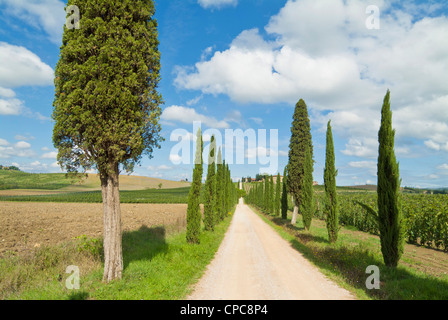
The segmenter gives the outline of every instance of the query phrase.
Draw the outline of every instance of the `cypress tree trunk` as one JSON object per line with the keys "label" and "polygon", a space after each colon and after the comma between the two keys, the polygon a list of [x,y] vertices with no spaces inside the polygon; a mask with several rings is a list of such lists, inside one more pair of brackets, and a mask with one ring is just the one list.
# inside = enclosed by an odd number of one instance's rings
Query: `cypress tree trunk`
{"label": "cypress tree trunk", "polygon": [[394,144],[395,130],[392,129],[392,113],[390,109],[390,91],[388,90],[383,102],[381,125],[379,132],[379,147],[378,170],[378,219],[380,232],[381,248],[385,264],[390,267],[396,267],[400,259],[404,249],[404,237],[403,233],[401,208],[399,206],[399,189],[400,185],[399,172],[399,166],[396,160],[394,150]]}
{"label": "cypress tree trunk", "polygon": [[329,121],[327,125],[326,148],[326,161],[324,171],[324,178],[326,199],[325,208],[324,208],[326,215],[326,225],[330,243],[336,242],[338,237],[339,226],[338,219],[338,211],[339,211],[337,198],[336,185],[336,181],[337,171],[335,168],[335,159],[333,139],[331,125],[331,121]]}
{"label": "cypress tree trunk", "polygon": [[118,162],[110,165],[114,169],[110,171],[112,172],[100,174],[103,204],[103,218],[104,238],[103,242],[105,267],[104,265],[103,281],[108,282],[115,279],[121,279],[122,277],[123,266],[122,245],[121,216],[119,189],[119,177]]}
{"label": "cypress tree trunk", "polygon": [[291,224],[294,225],[296,224],[298,215],[299,205],[297,204],[297,200],[294,196],[293,200],[293,204],[294,206],[291,222]]}

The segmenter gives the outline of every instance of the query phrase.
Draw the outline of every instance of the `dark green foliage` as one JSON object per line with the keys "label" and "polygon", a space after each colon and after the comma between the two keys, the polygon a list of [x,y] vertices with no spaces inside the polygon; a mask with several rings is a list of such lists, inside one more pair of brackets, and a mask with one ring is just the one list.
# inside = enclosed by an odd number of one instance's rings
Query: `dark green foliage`
{"label": "dark green foliage", "polygon": [[308,230],[310,229],[315,207],[313,199],[314,190],[313,187],[313,161],[311,155],[309,146],[306,146],[305,157],[305,162],[303,182],[302,189],[302,197],[301,208],[302,217],[305,229]]}
{"label": "dark green foliage", "polygon": [[216,210],[216,173],[215,175],[216,145],[215,136],[213,135],[211,139],[209,155],[208,160],[208,170],[205,184],[204,205],[204,220],[205,230],[214,230]]}
{"label": "dark green foliage", "polygon": [[402,214],[399,201],[399,190],[400,186],[399,169],[399,164],[397,163],[394,151],[394,145],[395,131],[392,127],[392,113],[390,107],[390,91],[388,90],[383,102],[381,125],[379,132],[378,182],[378,218],[382,251],[385,264],[391,267],[396,267],[400,259],[404,249],[404,239],[402,218]]}
{"label": "dark green foliage", "polygon": [[303,181],[305,174],[305,166],[306,148],[308,147],[310,151],[311,159],[313,159],[313,150],[311,132],[310,122],[308,114],[307,106],[304,100],[300,99],[295,108],[291,130],[291,136],[289,148],[288,177],[287,181],[288,187],[288,192],[292,194],[296,203],[295,204],[300,208],[302,204],[302,189],[304,185]]}
{"label": "dark green foliage", "polygon": [[160,53],[158,49],[158,41],[157,22],[154,17],[155,8],[152,0],[126,0],[118,1],[106,0],[99,2],[95,0],[69,0],[67,5],[77,5],[81,13],[81,28],[72,30],[64,28],[63,41],[55,71],[55,91],[54,108],[52,117],[55,121],[53,133],[53,142],[58,151],[58,162],[69,172],[75,172],[80,168],[87,170],[95,166],[102,174],[115,173],[116,164],[120,164],[126,171],[132,171],[135,164],[140,162],[143,153],[152,158],[153,149],[160,147],[159,142],[163,140],[159,133],[161,129],[159,123],[162,99],[160,94],[156,91],[160,77]]}
{"label": "dark green foliage", "polygon": [[281,207],[281,213],[282,219],[286,219],[287,217],[288,205],[288,201],[287,182],[287,168],[285,167],[284,171],[282,187]]}
{"label": "dark green foliage", "polygon": [[222,156],[222,152],[220,147],[219,149],[217,159],[217,163],[216,168],[217,166],[216,177],[216,202],[217,206],[216,208],[217,212],[216,213],[218,220],[222,220],[225,216],[225,204],[224,206],[225,198],[225,174],[223,166]]}
{"label": "dark green foliage", "polygon": [[336,242],[338,237],[339,225],[339,208],[337,195],[336,188],[336,177],[338,172],[335,167],[335,158],[333,138],[331,124],[330,120],[327,125],[326,146],[326,159],[324,171],[325,197],[325,208],[324,208],[326,220],[327,229],[330,242]]}
{"label": "dark green foliage", "polygon": [[271,174],[270,178],[269,183],[270,202],[269,211],[271,214],[275,214],[275,192],[273,180],[273,176]]}
{"label": "dark green foliage", "polygon": [[282,186],[281,182],[281,178],[280,173],[278,173],[276,181],[275,190],[275,209],[274,207],[275,216],[279,216],[280,215],[281,205],[281,186]]}
{"label": "dark green foliage", "polygon": [[203,162],[202,156],[203,150],[203,144],[201,130],[199,127],[197,134],[197,148],[195,158],[195,162],[193,173],[193,179],[189,194],[188,202],[187,217],[187,225],[186,236],[187,242],[196,244],[199,243],[199,237],[201,229],[201,225],[202,217],[200,206],[200,195],[202,186]]}

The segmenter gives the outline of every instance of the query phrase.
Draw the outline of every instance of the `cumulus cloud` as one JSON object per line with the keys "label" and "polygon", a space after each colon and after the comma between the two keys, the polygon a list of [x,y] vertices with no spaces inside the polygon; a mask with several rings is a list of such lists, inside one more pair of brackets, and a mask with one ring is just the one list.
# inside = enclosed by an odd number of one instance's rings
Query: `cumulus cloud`
{"label": "cumulus cloud", "polygon": [[198,113],[195,109],[186,107],[173,105],[164,109],[161,116],[161,120],[168,124],[172,122],[179,122],[187,124],[192,124],[196,121],[199,121],[208,126],[212,128],[221,129],[230,127],[226,121],[221,121],[217,120],[213,117],[203,115]]}
{"label": "cumulus cloud", "polygon": [[43,159],[56,159],[58,154],[58,152],[54,151],[55,152],[49,152],[45,153],[40,157]]}
{"label": "cumulus cloud", "polygon": [[[391,103],[393,114],[393,125],[401,142],[411,138],[425,141],[425,145],[432,150],[448,151],[448,72],[448,43],[445,38],[448,33],[448,17],[434,15],[441,5],[423,5],[412,2],[405,4],[380,0],[324,0],[320,1],[308,0],[296,1],[288,0],[279,13],[272,17],[264,29],[270,40],[257,29],[244,30],[234,39],[226,50],[214,52],[207,60],[202,59],[193,66],[176,67],[177,76],[174,83],[179,88],[199,91],[203,94],[226,95],[235,102],[268,104],[285,103],[292,105],[300,98],[304,98],[323,131],[329,118],[333,120],[334,131],[340,136],[348,140],[344,154],[359,157],[375,158],[377,153],[377,139],[382,101],[387,89],[391,89]],[[366,26],[366,8],[370,5],[376,5],[380,10],[381,26],[379,30],[369,30]],[[409,146],[396,144],[397,149],[404,154],[409,153]]]}
{"label": "cumulus cloud", "polygon": [[3,88],[0,93],[2,95],[11,98],[15,96],[11,88],[23,86],[44,85],[42,86],[53,85],[54,76],[54,72],[52,68],[41,60],[38,56],[24,47],[12,45],[4,42],[0,42],[0,87]]}
{"label": "cumulus cloud", "polygon": [[12,144],[8,142],[8,141],[4,139],[0,139],[0,159],[9,159],[15,157],[33,157],[35,156],[35,152],[31,149],[31,144],[25,141],[19,141],[16,143]]}
{"label": "cumulus cloud", "polygon": [[66,13],[64,9],[65,5],[63,1],[55,0],[0,0],[0,4],[5,6],[4,10],[7,15],[16,17],[25,23],[37,29],[42,30],[46,33],[50,41],[58,45],[62,43],[63,26],[65,23],[66,17]]}

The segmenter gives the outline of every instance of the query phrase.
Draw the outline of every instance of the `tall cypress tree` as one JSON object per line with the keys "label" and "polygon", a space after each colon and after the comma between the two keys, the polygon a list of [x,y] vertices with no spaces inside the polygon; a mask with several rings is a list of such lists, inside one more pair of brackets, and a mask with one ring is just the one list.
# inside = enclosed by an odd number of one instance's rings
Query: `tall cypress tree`
{"label": "tall cypress tree", "polygon": [[275,210],[275,193],[273,180],[273,176],[271,174],[269,182],[269,195],[270,199],[269,212],[272,214],[274,214]]}
{"label": "tall cypress tree", "polygon": [[217,168],[216,175],[216,215],[218,219],[216,220],[221,220],[224,218],[224,214],[225,208],[224,209],[225,193],[225,189],[224,191],[225,185],[225,173],[223,167],[221,146],[218,151],[217,161],[216,168]]}
{"label": "tall cypress tree", "polygon": [[302,182],[303,182],[302,189],[302,198],[301,207],[302,217],[305,229],[308,230],[310,229],[315,206],[314,204],[313,197],[314,192],[313,185],[313,161],[311,156],[310,147],[306,144],[305,157],[304,176]]}
{"label": "tall cypress tree", "polygon": [[151,158],[154,149],[160,147],[160,141],[164,140],[159,134],[161,128],[159,122],[161,111],[162,98],[157,89],[160,78],[160,54],[154,4],[152,0],[82,0],[68,0],[67,6],[77,5],[81,14],[79,29],[69,29],[64,27],[59,59],[55,69],[55,94],[52,117],[54,121],[53,142],[58,151],[57,161],[68,173],[77,172],[81,168],[84,172],[93,168],[97,169],[100,177],[103,203],[103,227],[104,267],[103,280],[107,282],[121,278],[123,269],[121,214],[119,192],[119,181],[120,169],[131,173],[135,165],[139,163],[144,154]]}
{"label": "tall cypress tree", "polygon": [[403,217],[400,205],[399,190],[400,186],[399,169],[399,165],[395,158],[394,145],[395,131],[392,127],[392,113],[390,107],[390,91],[388,90],[383,102],[382,110],[381,125],[378,135],[379,139],[378,173],[377,196],[378,211],[365,204],[358,202],[368,213],[374,216],[377,222],[380,233],[381,249],[385,265],[396,268],[404,250],[404,240]]}
{"label": "tall cypress tree", "polygon": [[202,216],[200,208],[200,194],[202,185],[203,163],[202,155],[203,151],[203,144],[201,130],[199,127],[197,134],[197,146],[195,158],[195,164],[193,172],[193,179],[189,194],[188,202],[187,215],[187,223],[186,238],[188,243],[192,243],[199,244],[199,237],[200,233]]}
{"label": "tall cypress tree", "polygon": [[313,159],[313,151],[311,131],[310,122],[308,114],[307,106],[304,100],[300,99],[298,103],[296,104],[291,129],[291,136],[289,148],[288,177],[287,181],[288,185],[288,191],[293,195],[294,203],[294,210],[291,222],[294,226],[297,220],[298,210],[302,205],[302,189],[304,184],[303,181],[305,173],[305,155],[307,146],[309,147],[311,159]]}
{"label": "tall cypress tree", "polygon": [[274,213],[275,211],[275,216],[279,216],[280,215],[281,205],[281,177],[279,172],[277,175],[277,176],[275,188],[275,208]]}
{"label": "tall cypress tree", "polygon": [[378,182],[378,217],[381,245],[381,249],[384,261],[387,266],[396,267],[400,259],[404,249],[404,238],[402,222],[402,214],[399,202],[399,190],[400,186],[399,169],[399,165],[395,158],[394,145],[395,131],[392,127],[392,112],[390,106],[390,91],[388,90],[383,103],[381,125],[379,132]]}
{"label": "tall cypress tree", "polygon": [[283,177],[282,189],[281,204],[281,213],[282,219],[287,219],[288,204],[288,200],[287,181],[287,167],[285,167]]}
{"label": "tall cypress tree", "polygon": [[327,127],[326,142],[326,159],[324,171],[324,179],[326,200],[325,201],[325,207],[324,209],[326,217],[326,223],[329,240],[332,243],[337,241],[339,228],[338,217],[339,208],[338,204],[336,188],[336,177],[338,172],[335,167],[335,158],[331,121],[328,121]]}
{"label": "tall cypress tree", "polygon": [[209,154],[208,159],[208,167],[207,176],[205,184],[204,207],[204,221],[205,229],[210,231],[214,230],[215,221],[216,199],[216,190],[215,192],[216,184],[215,164],[216,154],[216,144],[215,137],[214,134],[211,138]]}

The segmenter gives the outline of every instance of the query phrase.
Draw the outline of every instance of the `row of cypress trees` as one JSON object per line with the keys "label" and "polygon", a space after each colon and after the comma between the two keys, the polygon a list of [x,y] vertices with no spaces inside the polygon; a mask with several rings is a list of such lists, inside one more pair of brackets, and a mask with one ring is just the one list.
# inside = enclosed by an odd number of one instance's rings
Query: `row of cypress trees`
{"label": "row of cypress trees", "polygon": [[[283,219],[287,219],[288,199],[288,194],[292,194],[294,209],[291,224],[295,225],[298,214],[301,213],[305,229],[309,231],[315,210],[315,203],[313,199],[313,149],[310,124],[306,103],[302,98],[296,105],[293,117],[288,164],[285,166],[283,184],[280,201],[279,182],[274,194],[272,183],[272,178],[266,178],[264,183],[259,183],[251,188],[246,201],[257,206],[264,211],[277,215],[281,209]],[[388,90],[383,103],[381,114],[381,124],[378,136],[379,145],[377,202],[378,212],[362,203],[358,203],[374,216],[378,224],[380,232],[381,249],[386,266],[396,267],[404,250],[403,219],[400,204],[399,190],[400,186],[399,167],[394,151],[394,143],[395,131],[392,127],[392,114],[390,106],[390,91]],[[325,198],[324,209],[329,242],[336,242],[338,238],[339,224],[339,208],[336,187],[336,177],[338,173],[335,166],[335,156],[331,120],[327,123],[326,144],[326,152],[324,172]],[[278,176],[277,182],[281,181]]]}
{"label": "row of cypress trees", "polygon": [[[216,156],[216,141],[213,135],[210,143],[210,150],[208,156],[208,165],[205,185],[202,184],[203,168],[203,141],[200,127],[197,134],[197,147],[195,157],[195,163],[193,171],[193,179],[188,198],[187,221],[187,229],[186,236],[187,242],[194,244],[199,244],[199,237],[203,224],[206,231],[214,231],[215,226],[229,214],[237,202],[238,192],[231,178],[231,173],[229,167],[222,158],[221,147]],[[200,207],[201,199],[202,194],[204,209],[204,215],[202,216]]]}
{"label": "row of cypress trees", "polygon": [[270,176],[266,175],[264,181],[256,184],[249,191],[246,197],[246,202],[256,206],[260,209],[266,213],[270,213],[276,217],[281,216],[286,219],[288,207],[288,194],[285,181],[282,182],[280,173],[278,173],[276,179],[275,185],[273,180],[274,180],[272,175]]}

